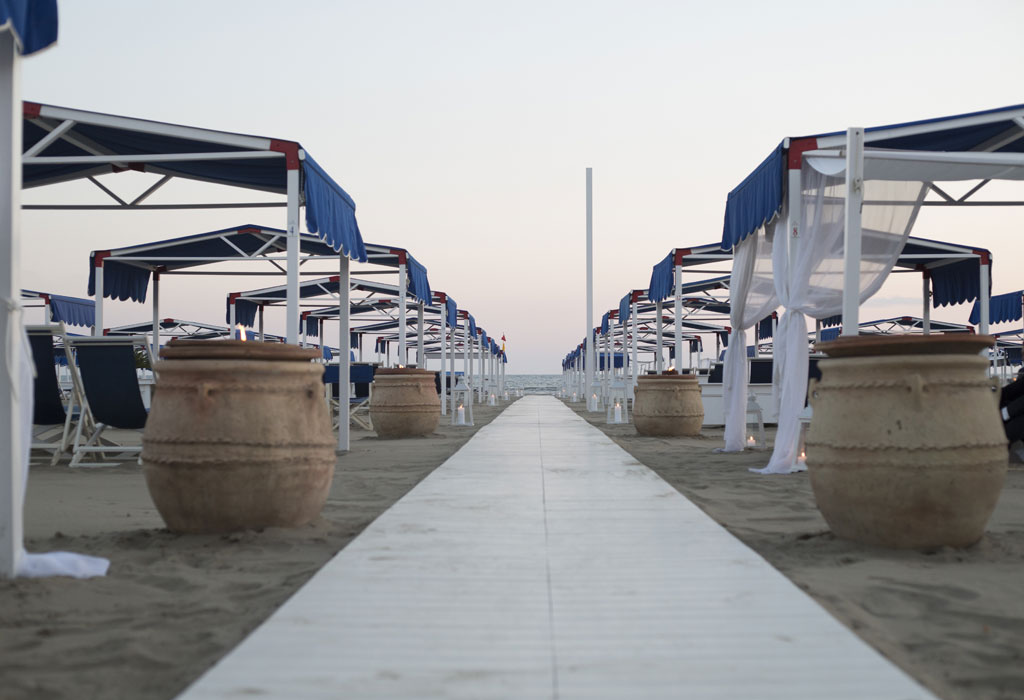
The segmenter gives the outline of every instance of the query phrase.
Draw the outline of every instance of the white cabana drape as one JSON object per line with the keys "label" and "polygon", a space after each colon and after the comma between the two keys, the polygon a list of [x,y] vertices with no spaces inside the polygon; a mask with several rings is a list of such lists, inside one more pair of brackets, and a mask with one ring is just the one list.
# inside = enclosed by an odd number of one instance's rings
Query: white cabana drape
{"label": "white cabana drape", "polygon": [[[753,471],[763,474],[784,474],[797,470],[797,452],[800,428],[799,415],[803,408],[807,390],[809,355],[806,317],[822,319],[842,313],[845,181],[843,176],[826,175],[805,164],[801,175],[802,205],[799,212],[784,211],[780,219],[799,215],[799,238],[789,241],[789,236],[775,236],[773,243],[773,267],[776,293],[784,310],[774,341],[774,378],[779,398],[779,417],[774,450],[767,466]],[[887,181],[869,180],[864,182],[864,206],[862,212],[862,254],[860,268],[859,303],[863,303],[878,291],[892,269],[909,235],[927,188],[921,181]]]}
{"label": "white cabana drape", "polygon": [[772,244],[776,223],[781,219],[777,218],[746,238],[735,248],[730,283],[730,324],[732,331],[723,369],[723,396],[725,411],[725,452],[737,452],[745,449],[746,439],[745,431],[748,382],[746,354],[746,330],[776,309],[779,305],[772,274]]}

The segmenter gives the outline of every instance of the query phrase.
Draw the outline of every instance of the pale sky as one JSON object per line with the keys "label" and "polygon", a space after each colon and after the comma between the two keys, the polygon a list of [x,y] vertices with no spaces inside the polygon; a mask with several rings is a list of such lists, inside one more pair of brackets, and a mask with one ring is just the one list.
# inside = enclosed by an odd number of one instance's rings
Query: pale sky
{"label": "pale sky", "polygon": [[[595,324],[630,288],[646,288],[652,267],[671,249],[720,241],[726,196],[783,137],[900,122],[1024,103],[1017,70],[1024,62],[1024,2],[962,2],[514,2],[278,2],[62,0],[58,45],[23,62],[23,98],[58,105],[299,141],[353,198],[365,241],[407,247],[428,269],[431,286],[452,295],[495,337],[508,336],[509,373],[557,373],[561,358],[585,335],[585,167],[595,168]],[[25,212],[22,231],[22,287],[85,297],[88,251],[181,236],[249,222],[284,228],[284,209],[186,212]],[[1016,270],[1024,215],[1020,208],[924,210],[912,235],[990,248],[994,254],[993,294],[1020,289],[1024,281]],[[164,278],[162,315],[222,324],[225,293],[283,282],[283,278],[178,278]],[[890,281],[862,312],[862,319],[921,313],[919,276],[906,274]],[[25,202],[104,201],[102,193],[69,185],[26,192]],[[105,326],[148,320],[149,306],[108,301]],[[106,176],[109,185],[134,194],[146,188],[143,176]],[[965,323],[971,305],[936,311],[932,317]],[[179,201],[190,186],[179,184],[150,201]],[[268,331],[284,332],[283,314],[268,317]],[[1001,186],[1004,195],[1024,199],[1017,184]]]}

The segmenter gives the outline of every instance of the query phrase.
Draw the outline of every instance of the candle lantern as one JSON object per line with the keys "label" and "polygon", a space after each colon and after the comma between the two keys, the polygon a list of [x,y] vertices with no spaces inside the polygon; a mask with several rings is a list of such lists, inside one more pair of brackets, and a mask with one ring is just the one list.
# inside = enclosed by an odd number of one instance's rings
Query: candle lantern
{"label": "candle lantern", "polygon": [[746,412],[746,435],[748,436],[746,446],[747,449],[753,449],[762,450],[766,448],[767,442],[763,418],[763,412],[754,393],[750,392],[748,395],[748,402]]}
{"label": "candle lantern", "polygon": [[452,390],[452,403],[454,408],[451,413],[451,425],[470,426],[474,425],[473,421],[471,388],[465,383],[464,377],[459,376],[455,385]]}

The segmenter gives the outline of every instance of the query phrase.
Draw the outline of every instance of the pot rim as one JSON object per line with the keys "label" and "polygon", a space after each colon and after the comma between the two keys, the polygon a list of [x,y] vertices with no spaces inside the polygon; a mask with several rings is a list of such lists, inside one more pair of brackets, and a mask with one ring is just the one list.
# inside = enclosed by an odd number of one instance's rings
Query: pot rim
{"label": "pot rim", "polygon": [[249,360],[307,362],[321,357],[321,351],[315,348],[304,348],[294,345],[279,343],[263,343],[256,341],[226,340],[176,340],[159,350],[159,358],[170,360]]}
{"label": "pot rim", "polygon": [[690,374],[658,374],[656,375],[638,375],[638,380],[652,381],[661,380],[689,380],[696,379],[696,375]]}
{"label": "pot rim", "polygon": [[983,350],[995,345],[995,338],[990,335],[960,334],[944,333],[930,335],[849,336],[815,344],[814,348],[815,352],[821,352],[832,358],[860,357],[867,356],[977,354]]}
{"label": "pot rim", "polygon": [[436,373],[432,370],[416,368],[404,368],[379,368],[375,369],[374,376],[385,375],[432,375]]}

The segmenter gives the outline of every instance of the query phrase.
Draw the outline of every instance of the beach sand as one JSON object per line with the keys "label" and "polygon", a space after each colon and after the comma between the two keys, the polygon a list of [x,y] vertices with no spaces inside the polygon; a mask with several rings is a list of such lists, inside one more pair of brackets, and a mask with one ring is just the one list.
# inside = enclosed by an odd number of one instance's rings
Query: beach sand
{"label": "beach sand", "polygon": [[754,475],[747,468],[767,465],[769,451],[751,451],[738,454],[714,454],[713,449],[724,445],[722,429],[705,429],[698,438],[640,438],[632,425],[606,425],[604,413],[585,413],[583,404],[565,404],[603,431],[638,460],[644,463],[793,581],[844,624],[941,698],[948,700],[986,700],[1024,698],[1024,472],[1020,464],[1011,464],[1000,500],[983,539],[971,548],[899,551],[868,547],[835,538],[818,512],[807,473],[776,476]]}
{"label": "beach sand", "polygon": [[452,428],[445,419],[432,437],[381,441],[373,433],[353,428],[351,452],[338,458],[331,493],[320,518],[308,526],[293,530],[274,528],[222,536],[175,535],[167,531],[151,502],[140,467],[134,465],[100,468],[32,466],[25,509],[25,538],[28,551],[64,550],[107,557],[112,561],[109,576],[85,581],[65,578],[0,580],[0,697],[5,700],[75,698],[143,700],[172,698],[237,644],[371,522],[443,462],[505,407],[475,406],[473,428]]}
{"label": "beach sand", "polygon": [[[339,459],[331,495],[319,521],[298,530],[269,529],[226,536],[176,536],[163,529],[137,467],[85,469],[33,467],[26,510],[26,538],[30,551],[70,550],[110,557],[110,576],[85,582],[66,579],[0,581],[0,698],[172,698],[248,634],[352,538],[463,444],[475,430],[442,427],[431,438],[385,441],[356,429],[351,453]],[[707,430],[698,438],[639,438],[632,425],[606,426],[603,414],[585,414],[580,404],[567,404],[665,479],[791,579],[857,634],[941,697],[950,700],[1024,699],[1024,470],[1013,464],[985,539],[967,550],[889,551],[849,543],[832,536],[816,508],[806,473],[769,477],[750,474],[747,468],[766,464],[769,453],[713,454],[722,443],[722,430]],[[477,406],[477,430],[503,409]]]}

